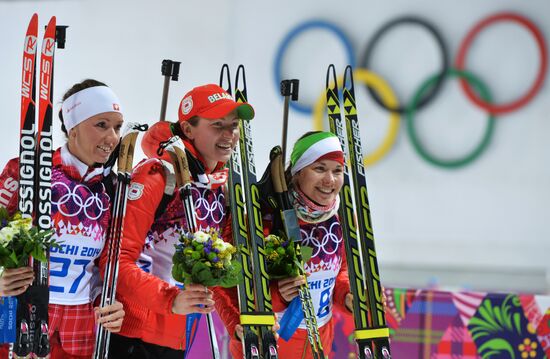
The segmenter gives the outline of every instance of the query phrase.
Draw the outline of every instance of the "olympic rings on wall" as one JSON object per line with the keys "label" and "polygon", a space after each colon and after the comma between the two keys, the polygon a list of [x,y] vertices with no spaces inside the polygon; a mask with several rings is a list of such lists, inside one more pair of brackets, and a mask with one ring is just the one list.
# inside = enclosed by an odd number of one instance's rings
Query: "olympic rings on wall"
{"label": "olympic rings on wall", "polygon": [[[505,12],[492,15],[482,20],[470,30],[462,42],[455,62],[458,70],[464,70],[466,54],[474,39],[484,28],[498,21],[511,21],[526,27],[535,38],[540,54],[540,65],[536,81],[526,95],[510,104],[490,106],[478,98],[468,86],[466,80],[461,80],[461,84],[469,98],[480,107],[494,114],[503,114],[519,109],[530,101],[541,88],[547,73],[547,50],[543,35],[534,23],[525,17],[514,13]],[[343,30],[336,25],[327,21],[319,20],[312,20],[303,23],[294,28],[286,35],[277,49],[274,67],[274,78],[277,92],[282,79],[281,66],[284,53],[292,40],[303,32],[317,28],[328,30],[336,35],[345,46],[349,63],[354,68],[355,61],[354,52],[351,42]],[[414,16],[404,16],[390,21],[379,29],[368,44],[360,65],[370,70],[368,66],[372,50],[384,33],[396,25],[407,23],[419,25],[428,30],[434,37],[442,54],[442,67],[439,73],[443,74],[448,70],[449,64],[448,56],[444,42],[436,27],[424,20]],[[307,114],[312,113],[312,109],[308,106],[291,101],[290,106],[299,112]],[[417,104],[421,107],[435,96],[441,84],[441,82]],[[407,103],[402,108],[391,109],[404,114]],[[385,108],[384,104],[377,97],[373,96],[375,101]],[[374,92],[369,91],[372,95]]]}
{"label": "olympic rings on wall", "polygon": [[[353,73],[354,80],[359,81],[374,89],[381,98],[381,100],[387,107],[396,107],[398,103],[397,99],[390,87],[384,79],[377,75],[364,69],[355,69]],[[396,140],[400,124],[399,120],[399,116],[396,112],[392,112],[389,116],[390,121],[389,130],[381,145],[370,154],[367,154],[364,159],[365,166],[372,165],[381,159],[391,148]],[[323,92],[316,103],[313,116],[314,120],[314,130],[323,130],[323,116],[325,112],[326,96]],[[344,76],[340,76],[336,81],[341,84]]]}
{"label": "olympic rings on wall", "polygon": [[[546,77],[548,57],[546,45],[542,33],[533,22],[523,16],[514,13],[502,12],[483,19],[470,30],[459,46],[459,51],[455,61],[456,69],[450,68],[448,54],[442,37],[433,25],[424,20],[414,16],[404,16],[390,21],[376,31],[365,51],[361,63],[367,69],[354,69],[354,76],[367,85],[370,94],[379,105],[390,112],[390,129],[381,146],[365,158],[365,165],[371,165],[381,159],[390,149],[395,142],[399,124],[398,114],[407,114],[407,132],[415,149],[423,159],[434,165],[449,168],[455,168],[466,165],[475,159],[486,149],[494,130],[494,115],[508,113],[519,109],[532,100],[540,90]],[[500,21],[510,21],[523,26],[533,35],[539,51],[540,63],[537,78],[526,94],[511,103],[501,104],[492,104],[488,89],[472,74],[465,70],[466,54],[474,39],[485,27]],[[417,136],[414,125],[415,112],[424,106],[436,96],[447,76],[458,77],[462,88],[470,100],[477,106],[487,111],[489,115],[485,133],[479,145],[470,153],[459,159],[445,160],[432,155],[426,151]],[[421,84],[410,102],[405,102],[403,106],[398,106],[398,101],[386,81],[368,69],[370,57],[373,49],[383,35],[390,29],[398,24],[410,24],[422,26],[432,34],[436,41],[442,55],[442,65],[439,71]],[[274,78],[277,89],[282,78],[281,65],[284,52],[294,37],[307,30],[316,28],[327,29],[336,35],[344,44],[350,64],[354,64],[354,54],[349,41],[342,29],[326,21],[317,20],[306,22],[292,29],[284,39],[278,48],[274,68]],[[308,106],[290,101],[290,106],[302,113],[313,113],[314,130],[322,130],[323,109],[325,101],[324,92],[312,109]]]}

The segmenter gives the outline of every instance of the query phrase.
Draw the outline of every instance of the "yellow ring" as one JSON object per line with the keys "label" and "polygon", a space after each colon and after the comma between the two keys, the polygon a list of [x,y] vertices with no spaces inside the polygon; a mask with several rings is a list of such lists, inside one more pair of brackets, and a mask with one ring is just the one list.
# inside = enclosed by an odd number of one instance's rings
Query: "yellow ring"
{"label": "yellow ring", "polygon": [[[353,71],[354,79],[373,88],[380,96],[382,101],[390,108],[395,108],[399,105],[397,98],[386,81],[379,76],[365,69],[357,68]],[[364,159],[364,165],[369,166],[375,163],[387,154],[396,141],[400,123],[398,112],[390,112],[390,123],[389,130],[380,146],[371,153],[366,155]],[[323,131],[323,118],[326,101],[326,95],[324,91],[319,98],[314,108],[313,116],[314,124],[314,130]],[[343,80],[343,75],[336,80],[341,84]]]}

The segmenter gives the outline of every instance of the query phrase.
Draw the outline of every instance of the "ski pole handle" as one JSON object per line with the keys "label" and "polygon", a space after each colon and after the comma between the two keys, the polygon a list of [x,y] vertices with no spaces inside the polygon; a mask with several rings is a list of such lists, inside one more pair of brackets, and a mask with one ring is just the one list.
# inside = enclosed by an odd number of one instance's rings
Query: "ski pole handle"
{"label": "ski pole handle", "polygon": [[286,148],[287,142],[288,120],[289,106],[290,100],[294,101],[298,101],[299,81],[298,79],[293,79],[289,80],[282,80],[280,84],[280,90],[281,94],[284,98],[283,123],[282,146],[282,159],[285,163]]}
{"label": "ski pole handle", "polygon": [[160,121],[165,121],[168,95],[169,91],[170,79],[173,81],[178,81],[179,77],[179,71],[181,62],[172,61],[172,60],[165,59],[162,61],[161,72],[164,77],[164,82],[162,98],[161,103]]}
{"label": "ski pole handle", "polygon": [[270,167],[273,185],[273,188],[276,194],[281,194],[283,191],[283,187],[280,172],[280,168],[279,164],[281,163],[281,154],[279,154],[274,158],[272,159],[271,163],[271,167]]}
{"label": "ski pole handle", "polygon": [[187,156],[186,154],[185,147],[182,141],[178,136],[174,136],[164,144],[160,144],[167,151],[171,157],[174,166],[176,179],[176,183],[178,187],[182,187],[187,185],[191,183],[190,172],[187,160]]}

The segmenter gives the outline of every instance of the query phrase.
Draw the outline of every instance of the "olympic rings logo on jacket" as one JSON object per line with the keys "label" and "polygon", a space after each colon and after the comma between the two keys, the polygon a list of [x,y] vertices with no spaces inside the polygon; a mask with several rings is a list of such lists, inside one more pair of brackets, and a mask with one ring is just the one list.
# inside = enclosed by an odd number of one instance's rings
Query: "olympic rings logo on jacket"
{"label": "olympic rings logo on jacket", "polygon": [[[355,68],[354,77],[366,85],[369,93],[377,104],[389,111],[390,115],[389,131],[379,147],[365,157],[365,165],[371,165],[387,154],[395,142],[399,127],[399,115],[407,115],[407,131],[414,148],[423,159],[436,166],[451,168],[461,167],[475,160],[487,147],[493,134],[495,116],[510,113],[519,109],[531,101],[540,90],[546,77],[548,57],[546,44],[540,29],[529,19],[519,14],[508,12],[500,12],[482,19],[469,31],[460,44],[457,56],[452,68],[443,38],[435,26],[424,19],[414,16],[404,16],[393,19],[377,30],[368,44],[359,63],[360,68]],[[512,102],[501,104],[493,104],[489,90],[475,75],[465,69],[467,53],[477,35],[488,26],[503,21],[508,21],[523,26],[534,38],[538,47],[540,62],[536,79],[527,92]],[[460,84],[468,99],[488,114],[488,120],[481,141],[472,151],[457,159],[441,159],[427,151],[418,137],[414,123],[415,112],[425,106],[436,97],[445,79],[450,76],[459,78]],[[427,79],[419,86],[412,99],[401,106],[392,90],[383,78],[369,70],[369,64],[376,45],[388,30],[402,24],[411,24],[421,26],[433,36],[441,53],[442,65],[436,74]],[[333,23],[321,20],[310,20],[296,26],[284,37],[277,50],[274,65],[274,78],[277,91],[282,77],[282,62],[285,51],[292,41],[303,32],[315,29],[325,30],[335,35],[344,45],[349,65],[356,66],[355,55],[351,42],[343,30]],[[321,130],[325,100],[323,92],[315,106],[310,106],[290,101],[291,108],[304,114],[314,114],[314,129]]]}

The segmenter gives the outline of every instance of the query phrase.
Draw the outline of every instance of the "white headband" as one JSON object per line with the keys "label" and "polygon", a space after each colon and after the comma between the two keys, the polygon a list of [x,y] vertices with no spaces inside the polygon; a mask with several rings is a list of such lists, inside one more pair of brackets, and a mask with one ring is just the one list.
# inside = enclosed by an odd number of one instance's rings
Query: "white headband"
{"label": "white headband", "polygon": [[338,151],[342,151],[340,143],[336,136],[331,136],[318,141],[309,147],[301,156],[291,168],[291,173],[293,177],[297,172],[313,163],[322,156],[328,153]]}
{"label": "white headband", "polygon": [[62,113],[65,127],[68,132],[77,125],[91,117],[101,113],[110,112],[117,112],[122,113],[120,102],[118,98],[110,88],[106,86],[93,86],[77,92],[66,99],[62,105]]}

